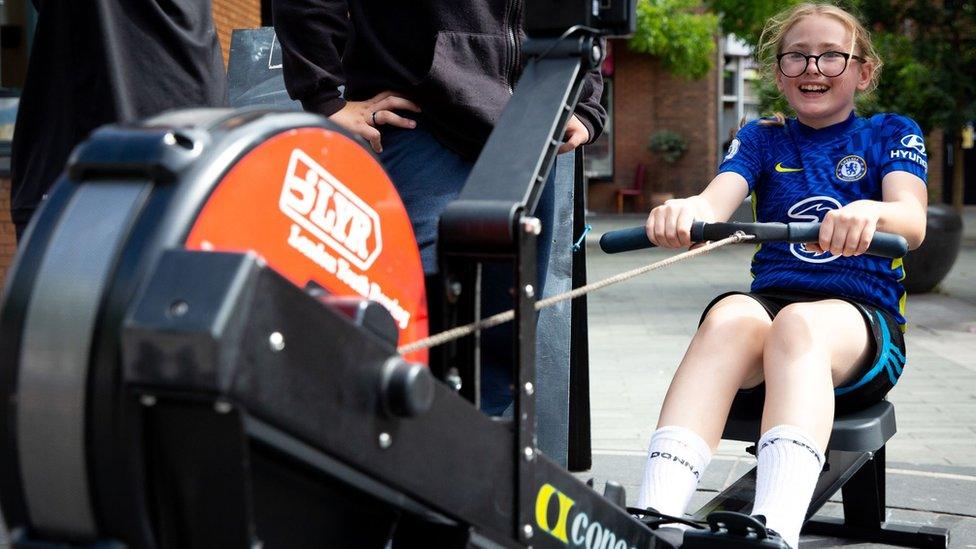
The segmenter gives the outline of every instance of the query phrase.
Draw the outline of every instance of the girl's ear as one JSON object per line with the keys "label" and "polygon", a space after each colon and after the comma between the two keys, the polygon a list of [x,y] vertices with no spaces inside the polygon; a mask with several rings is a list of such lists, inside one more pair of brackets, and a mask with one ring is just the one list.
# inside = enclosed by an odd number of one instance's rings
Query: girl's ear
{"label": "girl's ear", "polygon": [[860,69],[858,73],[858,77],[857,90],[862,91],[866,90],[870,85],[875,69],[875,64],[871,61],[867,61],[858,64]]}
{"label": "girl's ear", "polygon": [[779,69],[777,64],[774,64],[772,69],[775,77],[775,81],[777,88],[781,94],[785,93],[784,88],[784,84],[783,79],[784,77],[782,73]]}

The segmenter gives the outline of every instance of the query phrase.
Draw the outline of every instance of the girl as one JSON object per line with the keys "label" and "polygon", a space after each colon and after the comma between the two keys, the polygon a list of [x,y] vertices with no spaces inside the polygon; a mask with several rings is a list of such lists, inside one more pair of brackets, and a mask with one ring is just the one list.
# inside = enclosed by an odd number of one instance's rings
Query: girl
{"label": "girl", "polygon": [[669,202],[652,210],[646,222],[647,235],[656,245],[674,248],[689,246],[692,220],[725,221],[749,192],[758,221],[823,221],[817,245],[762,244],[753,258],[751,293],[725,293],[710,304],[669,388],[650,446],[638,506],[673,515],[682,515],[720,438],[732,401],[738,392],[762,411],[762,436],[758,444],[758,477],[754,512],[794,548],[823,462],[835,412],[862,408],[881,400],[895,383],[904,365],[902,262],[863,255],[876,230],[901,234],[913,249],[923,241],[926,222],[926,157],[922,132],[912,120],[888,113],[862,119],[854,113],[854,94],[873,89],[882,66],[867,32],[852,14],[832,5],[807,3],[791,8],[768,22],[759,55],[796,114],[796,119],[761,120],[741,127],[715,177],[700,195]]}

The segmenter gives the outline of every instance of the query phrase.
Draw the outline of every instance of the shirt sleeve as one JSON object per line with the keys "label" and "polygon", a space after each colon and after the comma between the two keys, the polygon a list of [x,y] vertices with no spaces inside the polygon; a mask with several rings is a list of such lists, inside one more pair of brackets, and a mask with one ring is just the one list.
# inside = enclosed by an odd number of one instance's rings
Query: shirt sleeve
{"label": "shirt sleeve", "polygon": [[347,0],[273,0],[272,5],[275,31],[282,50],[283,74],[286,88],[291,98],[301,102],[305,110],[328,116],[342,108],[345,104],[338,87],[344,83],[341,60],[349,30]]}
{"label": "shirt sleeve", "polygon": [[724,159],[719,168],[718,173],[731,172],[741,175],[748,182],[749,192],[753,191],[761,175],[763,163],[764,135],[758,121],[753,121],[739,129],[735,137],[731,143]]}
{"label": "shirt sleeve", "polygon": [[927,182],[927,157],[924,136],[918,124],[906,117],[898,115],[889,115],[882,130],[882,143],[881,178],[894,171],[903,171],[918,176],[923,182]]}
{"label": "shirt sleeve", "polygon": [[601,135],[606,122],[607,114],[600,102],[604,86],[603,80],[599,68],[589,71],[584,80],[579,101],[574,112],[586,128],[590,137],[587,144],[592,143]]}

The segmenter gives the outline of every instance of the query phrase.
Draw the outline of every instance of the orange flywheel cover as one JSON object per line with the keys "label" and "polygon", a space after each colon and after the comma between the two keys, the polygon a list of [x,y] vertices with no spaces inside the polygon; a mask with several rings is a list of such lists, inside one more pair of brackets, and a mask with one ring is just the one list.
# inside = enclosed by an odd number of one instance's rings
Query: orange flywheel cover
{"label": "orange flywheel cover", "polygon": [[[255,251],[273,268],[301,288],[316,284],[335,296],[360,296],[379,302],[390,312],[399,329],[399,345],[427,337],[428,321],[423,271],[411,224],[394,186],[382,168],[364,148],[338,132],[322,128],[302,128],[279,133],[245,154],[216,186],[195,221],[185,244],[188,249],[227,251]],[[427,351],[408,354],[407,359],[427,363]]]}

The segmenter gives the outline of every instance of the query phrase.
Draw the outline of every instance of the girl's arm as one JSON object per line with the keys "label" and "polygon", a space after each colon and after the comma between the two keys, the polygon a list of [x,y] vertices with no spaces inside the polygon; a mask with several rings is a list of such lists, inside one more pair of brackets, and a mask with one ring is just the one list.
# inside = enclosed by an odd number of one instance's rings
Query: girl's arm
{"label": "girl's arm", "polygon": [[748,193],[748,185],[744,177],[734,172],[723,172],[716,176],[700,194],[684,199],[672,199],[653,209],[648,216],[645,226],[649,240],[658,246],[672,248],[686,247],[691,245],[690,229],[694,221],[726,221],[741,203]]}
{"label": "girl's arm", "polygon": [[835,255],[853,256],[864,253],[876,231],[880,231],[898,234],[906,238],[910,249],[918,248],[925,236],[926,224],[927,190],[925,184],[917,176],[901,171],[892,171],[882,179],[882,193],[883,201],[859,200],[826,214],[821,228],[819,246]]}

